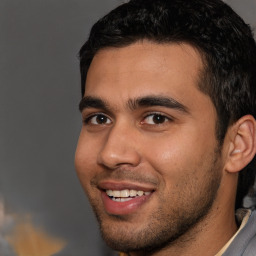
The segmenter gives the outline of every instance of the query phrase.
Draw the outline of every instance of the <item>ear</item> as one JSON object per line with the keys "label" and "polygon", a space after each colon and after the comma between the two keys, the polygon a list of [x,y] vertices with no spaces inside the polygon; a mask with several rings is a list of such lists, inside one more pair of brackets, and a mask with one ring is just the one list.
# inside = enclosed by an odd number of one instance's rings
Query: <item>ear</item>
{"label": "ear", "polygon": [[241,170],[251,162],[256,153],[256,122],[253,116],[247,115],[239,119],[228,131],[229,135],[227,136],[229,145],[228,154],[226,161],[225,167],[226,171],[233,173],[238,172]]}

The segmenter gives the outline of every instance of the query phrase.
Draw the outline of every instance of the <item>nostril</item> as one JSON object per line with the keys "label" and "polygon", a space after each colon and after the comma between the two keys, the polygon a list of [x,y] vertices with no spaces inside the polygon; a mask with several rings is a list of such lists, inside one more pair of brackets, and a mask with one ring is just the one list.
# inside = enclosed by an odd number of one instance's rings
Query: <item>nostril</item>
{"label": "nostril", "polygon": [[137,149],[138,144],[139,145],[137,129],[134,129],[134,126],[131,126],[129,120],[124,118],[120,119],[116,118],[116,122],[111,128],[102,142],[101,146],[101,150],[99,152],[97,162],[98,160],[98,164],[104,165],[109,168],[113,169],[121,165],[130,165],[135,166],[139,164],[140,160],[140,155]]}
{"label": "nostril", "polygon": [[140,162],[140,158],[141,160],[140,154],[133,148],[127,146],[127,145],[121,148],[122,147],[116,147],[108,145],[108,146],[103,148],[103,149],[98,155],[97,160],[98,164],[103,165],[111,169],[117,168],[121,165],[126,165],[137,166]]}

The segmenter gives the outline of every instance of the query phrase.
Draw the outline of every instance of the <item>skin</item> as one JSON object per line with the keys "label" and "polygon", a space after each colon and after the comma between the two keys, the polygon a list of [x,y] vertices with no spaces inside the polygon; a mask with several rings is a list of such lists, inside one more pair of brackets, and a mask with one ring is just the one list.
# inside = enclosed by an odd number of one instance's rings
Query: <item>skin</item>
{"label": "skin", "polygon": [[[237,178],[237,174],[225,171],[228,157],[229,141],[224,141],[223,148],[219,148],[216,138],[216,111],[210,98],[197,88],[203,64],[199,53],[188,44],[156,44],[145,40],[122,48],[107,48],[99,51],[94,58],[89,69],[86,82],[85,99],[81,104],[82,115],[84,120],[77,148],[75,160],[77,174],[97,216],[104,239],[114,249],[128,252],[133,255],[215,255],[225,244],[237,230],[234,215],[234,204]],[[124,209],[120,208],[114,209],[106,207],[102,196],[105,188],[139,187],[152,192],[144,201]],[[162,104],[166,98],[171,100],[172,104]],[[146,99],[143,105],[141,99]]]}

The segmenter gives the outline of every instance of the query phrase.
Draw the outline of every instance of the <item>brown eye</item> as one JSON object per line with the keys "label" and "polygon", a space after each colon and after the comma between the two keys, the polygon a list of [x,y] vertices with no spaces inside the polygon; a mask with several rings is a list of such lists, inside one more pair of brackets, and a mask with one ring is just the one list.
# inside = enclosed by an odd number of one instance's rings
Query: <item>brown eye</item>
{"label": "brown eye", "polygon": [[111,120],[106,116],[102,114],[96,114],[96,115],[89,117],[86,121],[87,124],[99,125],[110,124],[111,122]]}
{"label": "brown eye", "polygon": [[104,124],[108,123],[108,118],[106,116],[102,115],[97,115],[95,119],[96,119],[97,124]]}
{"label": "brown eye", "polygon": [[158,124],[162,124],[168,121],[169,121],[169,117],[168,119],[166,116],[159,114],[152,114],[148,115],[144,120],[143,123],[149,124],[151,125]]}
{"label": "brown eye", "polygon": [[152,121],[156,124],[160,124],[165,122],[166,121],[166,117],[165,117],[161,115],[154,115],[152,119]]}

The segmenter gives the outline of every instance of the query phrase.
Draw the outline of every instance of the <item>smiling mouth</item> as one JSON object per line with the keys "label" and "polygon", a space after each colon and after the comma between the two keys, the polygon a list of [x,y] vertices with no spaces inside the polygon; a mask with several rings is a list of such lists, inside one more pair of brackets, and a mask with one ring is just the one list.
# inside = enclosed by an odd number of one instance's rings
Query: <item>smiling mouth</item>
{"label": "smiling mouth", "polygon": [[145,196],[149,196],[152,192],[146,191],[147,192],[140,190],[131,190],[127,189],[123,190],[111,190],[109,189],[105,191],[109,198],[112,200],[116,202],[126,202],[132,200],[132,199],[141,197]]}

